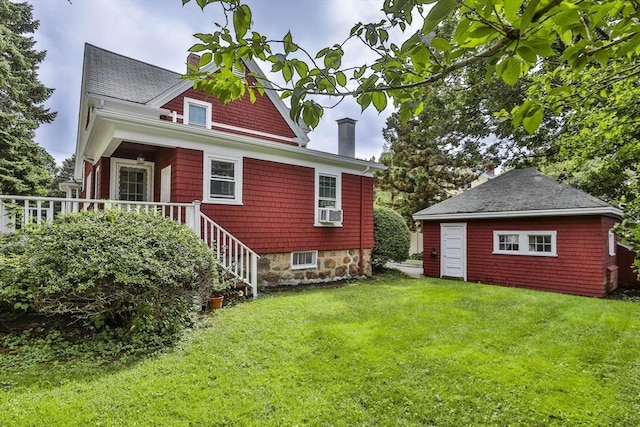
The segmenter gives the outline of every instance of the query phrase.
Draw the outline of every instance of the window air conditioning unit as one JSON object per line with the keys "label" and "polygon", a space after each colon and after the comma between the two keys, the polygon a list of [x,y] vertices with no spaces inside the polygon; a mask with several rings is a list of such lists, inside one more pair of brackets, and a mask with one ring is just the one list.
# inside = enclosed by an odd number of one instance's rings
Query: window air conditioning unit
{"label": "window air conditioning unit", "polygon": [[325,208],[321,208],[319,211],[319,223],[330,223],[334,224],[338,223],[338,224],[342,222],[342,210],[337,209]]}

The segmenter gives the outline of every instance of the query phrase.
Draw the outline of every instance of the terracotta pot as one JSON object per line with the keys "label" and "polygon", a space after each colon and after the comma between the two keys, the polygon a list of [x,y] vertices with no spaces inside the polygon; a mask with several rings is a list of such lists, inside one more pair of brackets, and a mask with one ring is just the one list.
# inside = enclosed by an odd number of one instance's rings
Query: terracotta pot
{"label": "terracotta pot", "polygon": [[222,308],[223,300],[224,300],[224,296],[217,296],[215,297],[209,297],[207,307],[209,311]]}

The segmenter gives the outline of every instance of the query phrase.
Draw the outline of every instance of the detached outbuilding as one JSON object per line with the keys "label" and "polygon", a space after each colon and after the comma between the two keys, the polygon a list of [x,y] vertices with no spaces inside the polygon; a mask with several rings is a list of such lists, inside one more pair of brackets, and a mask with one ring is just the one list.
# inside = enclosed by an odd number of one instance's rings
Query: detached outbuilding
{"label": "detached outbuilding", "polygon": [[424,275],[432,277],[445,277],[587,296],[600,297],[617,287],[616,240],[611,228],[621,219],[622,212],[603,201],[572,187],[559,183],[533,168],[509,171],[481,185],[414,214],[414,220],[422,222],[424,258]]}

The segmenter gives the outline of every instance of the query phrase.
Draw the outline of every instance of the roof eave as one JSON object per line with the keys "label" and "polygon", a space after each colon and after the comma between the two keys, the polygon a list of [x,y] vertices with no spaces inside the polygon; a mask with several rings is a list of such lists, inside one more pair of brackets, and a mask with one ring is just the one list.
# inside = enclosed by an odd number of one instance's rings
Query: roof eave
{"label": "roof eave", "polygon": [[567,216],[576,216],[599,215],[610,216],[620,218],[623,216],[623,212],[615,207],[609,206],[602,207],[582,208],[558,209],[538,210],[516,211],[483,212],[467,213],[424,214],[420,212],[413,215],[413,219],[417,221],[433,221],[473,219],[490,219],[513,218],[540,217]]}
{"label": "roof eave", "polygon": [[184,138],[190,138],[196,140],[209,141],[213,138],[243,147],[251,147],[255,150],[273,150],[288,153],[292,155],[337,164],[348,165],[352,167],[364,168],[369,173],[378,170],[386,170],[386,166],[378,163],[305,148],[301,147],[268,141],[249,136],[209,129],[200,128],[147,117],[137,117],[110,110],[96,110],[96,117],[113,122],[127,123],[131,125],[143,127],[153,133],[161,133],[165,135],[176,135],[175,142]]}

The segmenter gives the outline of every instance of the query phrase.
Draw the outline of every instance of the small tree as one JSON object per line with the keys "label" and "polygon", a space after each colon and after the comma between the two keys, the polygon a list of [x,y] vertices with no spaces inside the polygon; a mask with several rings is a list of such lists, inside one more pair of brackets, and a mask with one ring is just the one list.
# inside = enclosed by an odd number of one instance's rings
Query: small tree
{"label": "small tree", "polygon": [[372,264],[374,269],[381,270],[389,260],[401,262],[407,259],[409,255],[410,239],[410,233],[409,229],[401,215],[390,209],[386,208],[376,207],[374,210],[374,246],[372,254]]}

